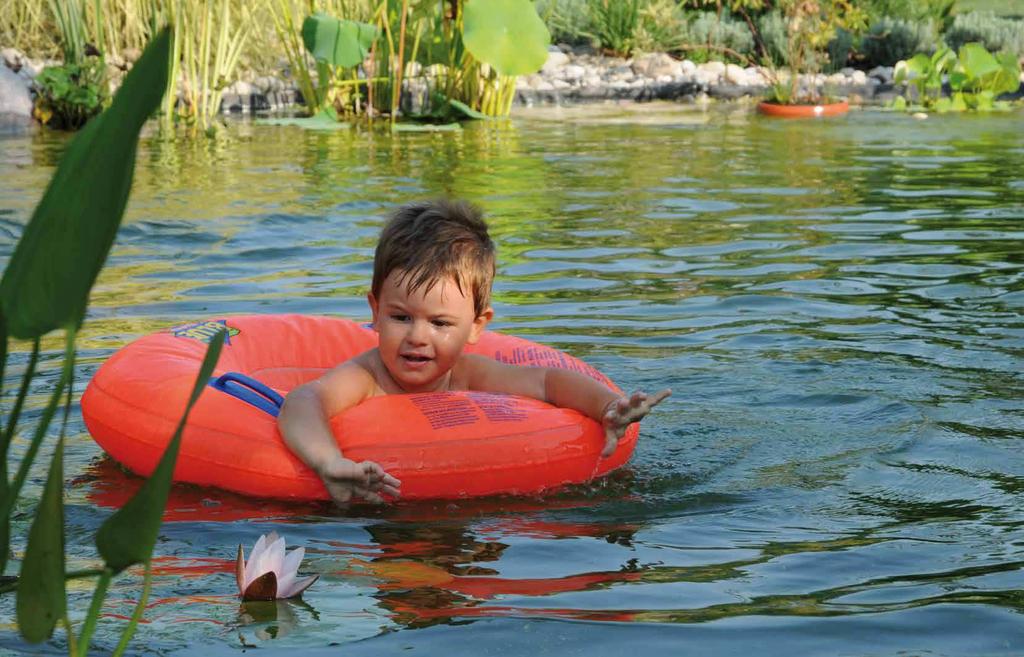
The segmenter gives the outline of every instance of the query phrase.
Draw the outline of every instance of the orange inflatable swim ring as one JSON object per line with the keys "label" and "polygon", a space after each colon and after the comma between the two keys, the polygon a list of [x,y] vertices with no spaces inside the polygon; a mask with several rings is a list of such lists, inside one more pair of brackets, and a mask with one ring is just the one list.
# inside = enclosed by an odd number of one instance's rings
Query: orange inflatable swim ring
{"label": "orange inflatable swim ring", "polygon": [[[209,341],[219,328],[229,333],[213,377],[193,409],[185,429],[174,474],[175,480],[261,497],[313,500],[330,498],[317,475],[290,452],[277,430],[276,413],[288,391],[377,344],[377,335],[367,327],[350,320],[296,315],[253,315],[191,323],[143,337],[115,353],[97,372],[82,397],[82,412],[90,434],[109,455],[135,473],[149,476],[161,457],[183,411]],[[393,395],[371,398],[329,420],[342,452],[353,461],[373,460],[402,481],[402,499],[454,498],[506,494],[531,494],[599,477],[623,465],[633,453],[638,433],[637,424],[631,425],[612,456],[600,459],[604,439],[602,426],[579,413],[531,399],[471,391]],[[618,390],[604,375],[583,362],[554,349],[511,336],[487,332],[465,351],[485,355],[506,363],[564,368],[582,372]]]}

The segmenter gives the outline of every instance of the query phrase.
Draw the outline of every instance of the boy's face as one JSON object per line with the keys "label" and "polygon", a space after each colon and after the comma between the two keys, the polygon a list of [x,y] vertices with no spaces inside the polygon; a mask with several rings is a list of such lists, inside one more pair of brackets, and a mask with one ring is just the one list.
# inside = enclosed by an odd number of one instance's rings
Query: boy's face
{"label": "boy's face", "polygon": [[381,359],[394,381],[406,392],[426,392],[447,388],[450,371],[457,361],[465,344],[476,343],[494,312],[488,307],[481,316],[476,317],[472,293],[465,295],[451,278],[439,281],[424,293],[424,285],[411,294],[402,280],[404,272],[392,271],[383,281],[378,298],[371,294],[367,297],[372,310],[374,330],[379,334],[379,351]]}

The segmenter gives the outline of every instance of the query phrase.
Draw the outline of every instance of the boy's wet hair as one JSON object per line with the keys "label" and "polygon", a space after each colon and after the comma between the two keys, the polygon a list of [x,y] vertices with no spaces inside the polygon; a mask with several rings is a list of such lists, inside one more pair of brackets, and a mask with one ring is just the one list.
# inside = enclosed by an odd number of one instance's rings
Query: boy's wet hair
{"label": "boy's wet hair", "polygon": [[403,205],[394,212],[383,228],[375,253],[371,291],[378,299],[384,280],[396,269],[403,273],[401,281],[411,293],[424,286],[424,294],[440,281],[451,277],[462,294],[472,293],[476,317],[480,316],[489,306],[492,282],[495,274],[495,249],[480,209],[465,201],[434,200]]}

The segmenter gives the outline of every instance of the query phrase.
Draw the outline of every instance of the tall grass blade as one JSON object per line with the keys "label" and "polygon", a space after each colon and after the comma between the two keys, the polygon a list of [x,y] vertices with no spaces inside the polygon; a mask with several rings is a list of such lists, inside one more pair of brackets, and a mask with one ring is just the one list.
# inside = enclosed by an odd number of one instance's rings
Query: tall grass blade
{"label": "tall grass blade", "polygon": [[161,459],[153,473],[132,499],[105,521],[97,533],[96,542],[100,554],[110,569],[117,573],[134,564],[149,562],[158,534],[171,483],[172,476],[180,445],[181,438],[189,412],[205,388],[219,357],[226,331],[220,331],[210,342],[190,397],[177,428]]}
{"label": "tall grass blade", "polygon": [[45,640],[51,636],[56,623],[66,616],[66,597],[64,571],[64,520],[62,495],[63,479],[63,437],[58,442],[50,467],[46,483],[30,531],[24,559],[21,566],[16,605],[18,627],[23,637],[30,642],[37,643]]}
{"label": "tall grass blade", "polygon": [[106,258],[123,215],[133,177],[138,135],[145,121],[159,104],[165,88],[171,31],[166,27],[151,43],[126,78],[111,107],[88,124],[71,143],[22,236],[0,282],[0,311],[5,318],[11,336],[26,339],[37,337],[57,328],[70,326],[83,318],[90,290]]}

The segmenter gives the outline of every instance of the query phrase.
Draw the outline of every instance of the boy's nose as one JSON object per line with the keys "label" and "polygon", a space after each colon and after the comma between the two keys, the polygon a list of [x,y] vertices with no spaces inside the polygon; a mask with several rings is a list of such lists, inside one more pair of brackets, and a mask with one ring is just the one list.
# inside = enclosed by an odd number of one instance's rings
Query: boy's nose
{"label": "boy's nose", "polygon": [[425,344],[426,340],[427,332],[426,324],[423,322],[412,322],[407,333],[406,339],[409,342],[416,345]]}

